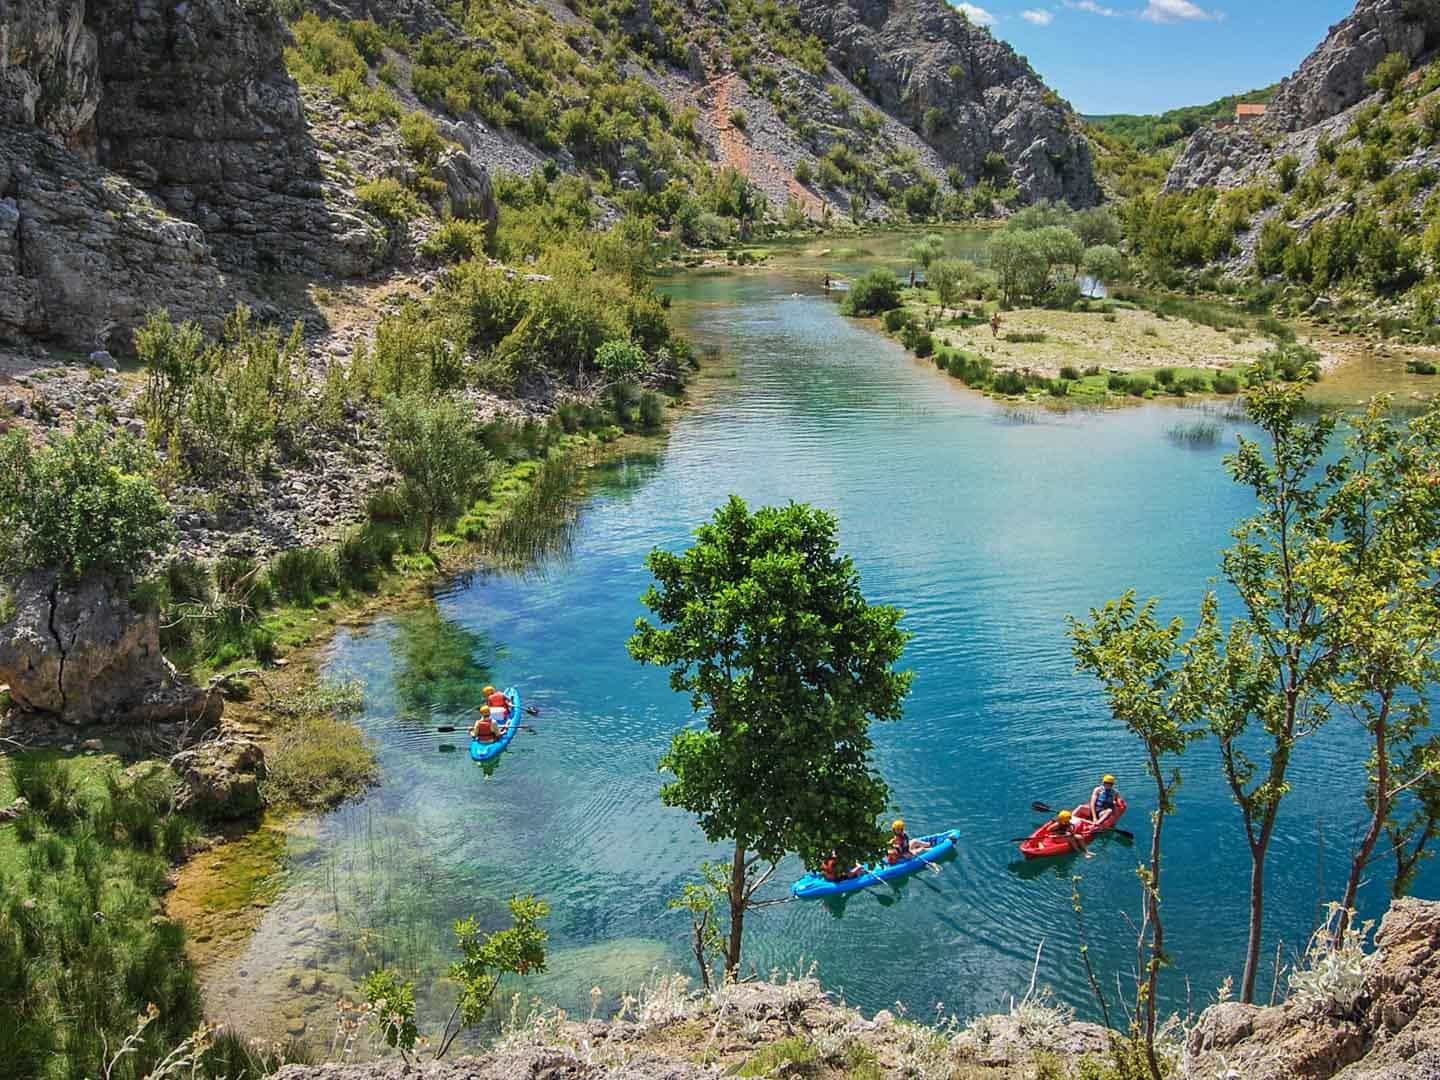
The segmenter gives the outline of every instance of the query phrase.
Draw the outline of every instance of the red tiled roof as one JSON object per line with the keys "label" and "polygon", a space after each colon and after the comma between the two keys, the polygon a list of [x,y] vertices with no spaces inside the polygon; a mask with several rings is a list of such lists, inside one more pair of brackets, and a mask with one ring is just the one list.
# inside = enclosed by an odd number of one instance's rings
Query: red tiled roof
{"label": "red tiled roof", "polygon": [[1255,117],[1264,116],[1267,111],[1267,106],[1263,104],[1239,104],[1236,108],[1236,117]]}

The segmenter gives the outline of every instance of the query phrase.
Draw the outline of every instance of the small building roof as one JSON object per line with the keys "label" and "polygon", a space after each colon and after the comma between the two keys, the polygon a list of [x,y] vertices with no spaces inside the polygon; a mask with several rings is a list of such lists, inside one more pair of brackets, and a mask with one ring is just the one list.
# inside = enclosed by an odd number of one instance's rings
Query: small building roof
{"label": "small building roof", "polygon": [[1236,114],[1237,118],[1246,117],[1260,117],[1266,115],[1267,107],[1265,104],[1251,104],[1243,103],[1236,106]]}

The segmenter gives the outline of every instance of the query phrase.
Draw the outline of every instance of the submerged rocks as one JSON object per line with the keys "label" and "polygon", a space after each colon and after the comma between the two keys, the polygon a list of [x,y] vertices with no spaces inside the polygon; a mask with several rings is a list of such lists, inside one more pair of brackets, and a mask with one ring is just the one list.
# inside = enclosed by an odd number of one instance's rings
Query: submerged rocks
{"label": "submerged rocks", "polygon": [[97,575],[73,585],[63,584],[52,572],[32,571],[16,582],[10,594],[9,615],[0,626],[0,680],[9,684],[12,701],[22,709],[48,713],[71,725],[110,721],[214,723],[224,705],[220,698],[180,684],[161,655],[157,612],[133,608],[125,582]]}
{"label": "submerged rocks", "polygon": [[260,811],[262,804],[260,785],[267,773],[261,745],[244,737],[228,735],[177,753],[169,762],[183,785],[176,805],[212,819],[229,819],[252,816]]}

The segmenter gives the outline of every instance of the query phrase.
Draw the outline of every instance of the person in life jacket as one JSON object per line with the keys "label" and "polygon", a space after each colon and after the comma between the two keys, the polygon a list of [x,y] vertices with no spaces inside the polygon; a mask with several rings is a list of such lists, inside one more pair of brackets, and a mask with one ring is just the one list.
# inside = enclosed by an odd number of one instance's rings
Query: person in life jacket
{"label": "person in life jacket", "polygon": [[858,864],[851,867],[848,871],[841,872],[837,855],[832,850],[832,854],[821,862],[820,873],[828,882],[836,883],[853,878],[865,872],[863,867]]}
{"label": "person in life jacket", "polygon": [[897,819],[892,826],[892,838],[890,847],[887,857],[888,862],[893,865],[914,857],[929,849],[933,845],[918,839],[911,839],[907,834],[904,819]]}
{"label": "person in life jacket", "polygon": [[1072,850],[1078,853],[1084,852],[1087,859],[1093,857],[1093,853],[1087,850],[1083,841],[1077,833],[1073,824],[1073,813],[1068,810],[1061,810],[1056,819],[1050,826],[1049,835],[1054,838],[1064,838]]}
{"label": "person in life jacket", "polygon": [[498,721],[504,721],[513,705],[509,698],[501,691],[497,690],[494,686],[486,686],[483,692],[492,717]]}
{"label": "person in life jacket", "polygon": [[493,742],[503,734],[503,729],[497,726],[492,716],[492,710],[489,705],[485,705],[480,708],[478,717],[470,731],[471,737],[482,742]]}
{"label": "person in life jacket", "polygon": [[1118,811],[1119,794],[1115,788],[1115,776],[1107,774],[1103,778],[1101,783],[1092,792],[1089,802],[1074,809],[1073,816],[1078,819],[1093,821],[1098,825],[1113,817]]}

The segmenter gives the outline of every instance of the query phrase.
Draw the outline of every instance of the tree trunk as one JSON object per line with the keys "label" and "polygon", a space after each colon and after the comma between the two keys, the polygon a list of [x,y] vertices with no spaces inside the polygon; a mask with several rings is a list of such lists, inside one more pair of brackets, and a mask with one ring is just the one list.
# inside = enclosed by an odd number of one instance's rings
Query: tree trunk
{"label": "tree trunk", "polygon": [[1382,706],[1376,722],[1375,741],[1377,771],[1376,775],[1374,807],[1370,824],[1359,848],[1353,858],[1339,917],[1337,939],[1348,929],[1352,913],[1355,909],[1358,890],[1364,870],[1370,859],[1388,817],[1392,795],[1390,789],[1387,736],[1389,702]]}
{"label": "tree trunk", "polygon": [[1164,936],[1160,900],[1162,836],[1169,796],[1161,777],[1158,760],[1152,754],[1152,767],[1157,778],[1158,800],[1154,820],[1150,858],[1150,878],[1146,894],[1147,920],[1150,925],[1150,955],[1148,959],[1145,1010],[1145,1043],[1147,1062],[1153,1080],[1164,1080],[1155,1050],[1155,1039],[1157,1023],[1157,1005],[1158,977],[1164,953]]}
{"label": "tree trunk", "polygon": [[1252,869],[1250,887],[1249,929],[1246,959],[1241,986],[1240,1001],[1245,1004],[1253,1004],[1255,983],[1257,978],[1263,927],[1264,891],[1264,867],[1269,839],[1268,834],[1258,845],[1252,846]]}
{"label": "tree trunk", "polygon": [[737,840],[732,866],[732,874],[729,890],[730,924],[726,958],[726,980],[737,980],[738,976],[746,901],[745,889],[746,879],[746,851],[741,842]]}
{"label": "tree trunk", "polygon": [[425,531],[423,547],[423,553],[428,554],[430,553],[433,541],[434,524],[435,516],[433,512],[427,512],[425,515]]}

